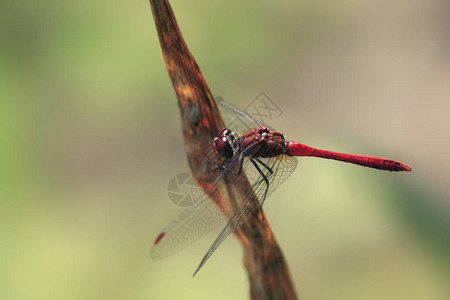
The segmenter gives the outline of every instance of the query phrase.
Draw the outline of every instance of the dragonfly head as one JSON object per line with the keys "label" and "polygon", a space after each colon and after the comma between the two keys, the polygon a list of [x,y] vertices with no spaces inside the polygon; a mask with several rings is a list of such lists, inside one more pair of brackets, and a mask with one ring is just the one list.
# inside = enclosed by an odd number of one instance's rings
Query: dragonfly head
{"label": "dragonfly head", "polygon": [[236,138],[234,133],[229,129],[225,129],[220,132],[218,136],[214,138],[212,145],[215,152],[220,156],[226,159],[230,159],[233,157],[237,150],[237,138]]}

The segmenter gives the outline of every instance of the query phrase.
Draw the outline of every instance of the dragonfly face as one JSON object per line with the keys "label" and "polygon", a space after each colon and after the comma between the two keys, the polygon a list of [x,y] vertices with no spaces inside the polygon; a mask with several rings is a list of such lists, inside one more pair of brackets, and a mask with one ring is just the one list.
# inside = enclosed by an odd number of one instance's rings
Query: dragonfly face
{"label": "dragonfly face", "polygon": [[215,152],[223,158],[226,159],[230,159],[236,154],[237,150],[237,141],[238,139],[233,132],[229,129],[225,129],[220,132],[218,136],[214,138],[213,143],[212,145]]}

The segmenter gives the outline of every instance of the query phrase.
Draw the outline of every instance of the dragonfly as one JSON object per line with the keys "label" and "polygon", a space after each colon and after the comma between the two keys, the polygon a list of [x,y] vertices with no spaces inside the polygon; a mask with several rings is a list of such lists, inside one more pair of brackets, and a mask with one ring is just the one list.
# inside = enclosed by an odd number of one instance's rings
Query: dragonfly
{"label": "dragonfly", "polygon": [[[151,257],[157,260],[173,254],[183,249],[210,232],[222,222],[228,221],[203,258],[196,270],[194,276],[204,265],[221,243],[247,219],[249,215],[260,209],[267,198],[274,191],[293,173],[298,164],[297,157],[306,156],[325,158],[377,169],[391,171],[411,171],[410,167],[398,161],[380,157],[336,152],[311,147],[296,141],[286,140],[283,134],[222,100],[217,98],[218,106],[227,126],[211,142],[205,149],[206,158],[203,167],[214,179],[193,206],[187,208],[169,224],[163,230],[157,237],[151,249]],[[237,195],[231,194],[230,189],[226,185],[239,180],[246,180],[251,188],[247,193]]]}

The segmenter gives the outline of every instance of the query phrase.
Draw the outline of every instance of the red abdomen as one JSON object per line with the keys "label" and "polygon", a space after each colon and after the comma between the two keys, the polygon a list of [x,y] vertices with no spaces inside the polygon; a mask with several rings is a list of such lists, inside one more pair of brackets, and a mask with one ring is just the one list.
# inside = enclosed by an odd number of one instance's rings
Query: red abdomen
{"label": "red abdomen", "polygon": [[384,158],[365,155],[360,155],[344,153],[337,152],[313,148],[295,141],[289,141],[288,144],[288,154],[295,156],[311,156],[324,158],[342,161],[351,163],[359,165],[382,170],[395,171],[411,171],[410,167],[400,162],[389,159]]}

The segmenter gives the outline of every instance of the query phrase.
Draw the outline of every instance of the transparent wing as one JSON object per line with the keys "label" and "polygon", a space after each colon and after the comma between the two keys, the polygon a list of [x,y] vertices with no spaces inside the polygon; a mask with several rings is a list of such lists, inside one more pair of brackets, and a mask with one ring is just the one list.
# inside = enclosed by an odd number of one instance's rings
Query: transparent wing
{"label": "transparent wing", "polygon": [[255,119],[251,116],[229,104],[223,100],[219,98],[220,99],[216,99],[220,112],[222,116],[227,127],[232,130],[232,131],[241,135],[250,129],[257,128],[255,127],[262,126],[266,127],[273,130],[270,126],[260,121]]}
{"label": "transparent wing", "polygon": [[[211,231],[226,219],[229,221],[203,259],[196,272],[200,269],[225,238],[241,224],[257,206],[262,205],[265,200],[293,172],[297,165],[297,158],[285,155],[275,157],[254,159],[245,158],[242,171],[238,176],[225,171],[214,175],[215,180],[193,206],[186,209],[163,230],[156,240],[151,250],[152,258],[159,259],[173,254],[183,249]],[[271,127],[249,116],[223,101],[218,99],[219,108],[227,126],[233,131],[241,134],[250,129],[260,126]],[[246,195],[237,197],[232,194],[228,186],[232,181],[241,182],[246,179],[252,188]],[[206,157],[205,162],[201,162],[205,172],[210,171],[212,158],[215,154],[212,150],[211,145],[206,145],[204,152]],[[215,199],[219,205],[210,200],[210,198]],[[253,202],[256,196],[257,204]],[[228,199],[233,199],[233,202],[228,202]],[[254,165],[255,161],[258,168]]]}
{"label": "transparent wing", "polygon": [[[202,160],[197,162],[199,167],[203,173],[209,175],[211,184],[207,188],[204,187],[202,192],[193,206],[188,207],[165,227],[155,241],[151,249],[151,255],[153,259],[160,259],[172,255],[188,246],[214,229],[219,224],[229,217],[229,211],[234,209],[226,202],[229,196],[226,186],[228,180],[227,177],[231,175],[217,169],[217,155],[210,144],[204,147]],[[220,199],[221,206],[219,207],[212,199]]]}
{"label": "transparent wing", "polygon": [[[280,156],[269,158],[264,163],[256,162],[260,164],[259,168],[263,174],[259,174],[259,178],[253,185],[253,190],[260,206],[269,195],[291,175],[297,166],[297,158],[286,155],[280,155]],[[214,252],[226,238],[244,222],[255,209],[255,205],[251,200],[251,195],[250,192],[238,208],[225,227],[216,239],[202,260],[195,272],[194,275],[199,271]],[[257,170],[256,166],[254,169]],[[268,180],[267,182],[264,178]]]}
{"label": "transparent wing", "polygon": [[[228,203],[229,195],[229,191],[226,186],[228,181],[232,180],[231,177],[244,175],[235,175],[222,171],[217,178],[206,190],[193,206],[187,208],[166,227],[157,238],[151,249],[151,255],[153,259],[160,259],[173,254],[183,249],[211,231],[219,224],[232,214],[235,208],[232,203]],[[218,199],[221,207],[221,208],[209,199]],[[248,162],[244,162],[243,168],[247,169]]]}
{"label": "transparent wing", "polygon": [[[225,220],[226,216],[213,201],[209,200],[208,195],[204,193],[193,206],[187,208],[166,227],[157,238],[151,250],[151,255],[153,259],[160,259],[173,254],[185,248],[215,228],[220,223]],[[209,189],[208,194],[212,197],[217,197],[222,191],[222,181],[219,177]]]}

